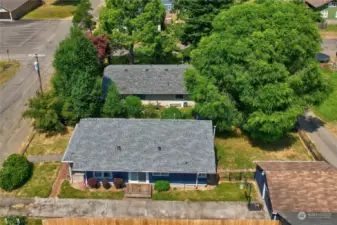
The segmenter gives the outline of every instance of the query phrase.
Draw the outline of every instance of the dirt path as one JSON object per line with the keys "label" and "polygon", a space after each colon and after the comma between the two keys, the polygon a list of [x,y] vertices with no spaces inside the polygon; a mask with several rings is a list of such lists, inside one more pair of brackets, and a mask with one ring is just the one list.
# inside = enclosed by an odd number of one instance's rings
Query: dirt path
{"label": "dirt path", "polygon": [[49,197],[57,197],[58,194],[63,181],[67,178],[68,174],[68,165],[67,163],[63,163],[59,171],[58,176],[54,184],[53,185],[51,193]]}

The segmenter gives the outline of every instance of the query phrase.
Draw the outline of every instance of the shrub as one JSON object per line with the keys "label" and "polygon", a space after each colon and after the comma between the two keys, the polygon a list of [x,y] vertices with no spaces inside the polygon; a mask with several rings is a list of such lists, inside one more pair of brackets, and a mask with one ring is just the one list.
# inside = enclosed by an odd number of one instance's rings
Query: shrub
{"label": "shrub", "polygon": [[159,118],[160,116],[159,111],[155,105],[150,104],[148,105],[144,105],[143,116],[145,118]]}
{"label": "shrub", "polygon": [[104,178],[102,181],[102,184],[105,189],[109,189],[111,186],[108,180]]}
{"label": "shrub", "polygon": [[87,182],[88,186],[91,188],[97,188],[98,186],[98,182],[97,178],[89,178]]}
{"label": "shrub", "polygon": [[167,108],[162,111],[161,118],[164,119],[183,119],[183,114],[178,108],[174,107],[170,107],[168,108]]}
{"label": "shrub", "polygon": [[31,163],[27,160],[25,156],[18,154],[12,154],[5,160],[3,164],[3,168],[0,169],[0,187],[6,191],[11,191],[22,186],[23,185],[28,181],[31,176],[32,172],[32,167]]}
{"label": "shrub", "polygon": [[122,188],[124,185],[124,180],[121,178],[114,178],[113,181],[115,188],[118,189]]}
{"label": "shrub", "polygon": [[5,218],[5,223],[3,224],[10,225],[25,225],[26,223],[26,218],[22,216],[8,216],[6,217]]}
{"label": "shrub", "polygon": [[140,98],[136,96],[127,96],[124,103],[127,113],[128,117],[131,118],[137,118],[141,117],[142,111],[142,104]]}
{"label": "shrub", "polygon": [[165,180],[159,180],[157,181],[156,182],[154,188],[154,189],[158,191],[158,192],[167,191],[170,189],[170,185],[169,181]]}

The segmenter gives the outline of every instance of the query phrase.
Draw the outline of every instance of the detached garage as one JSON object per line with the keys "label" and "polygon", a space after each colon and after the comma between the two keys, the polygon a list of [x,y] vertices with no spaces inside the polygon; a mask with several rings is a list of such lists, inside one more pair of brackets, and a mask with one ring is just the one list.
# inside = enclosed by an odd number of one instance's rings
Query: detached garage
{"label": "detached garage", "polygon": [[42,1],[40,0],[0,0],[0,20],[15,20],[20,18],[33,9],[40,5],[41,5]]}

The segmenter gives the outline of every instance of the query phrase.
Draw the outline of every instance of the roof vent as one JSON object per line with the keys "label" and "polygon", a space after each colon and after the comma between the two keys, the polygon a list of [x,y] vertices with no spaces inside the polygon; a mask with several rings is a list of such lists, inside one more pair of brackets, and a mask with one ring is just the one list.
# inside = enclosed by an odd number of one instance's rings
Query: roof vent
{"label": "roof vent", "polygon": [[158,146],[158,151],[161,151],[161,146]]}
{"label": "roof vent", "polygon": [[165,71],[168,71],[168,68],[165,68]]}
{"label": "roof vent", "polygon": [[121,151],[121,146],[117,146],[117,150]]}
{"label": "roof vent", "polygon": [[124,71],[128,71],[127,67],[126,69],[125,67]]}
{"label": "roof vent", "polygon": [[142,71],[149,71],[149,69],[147,68]]}
{"label": "roof vent", "polygon": [[187,160],[185,163],[186,164],[188,164]]}

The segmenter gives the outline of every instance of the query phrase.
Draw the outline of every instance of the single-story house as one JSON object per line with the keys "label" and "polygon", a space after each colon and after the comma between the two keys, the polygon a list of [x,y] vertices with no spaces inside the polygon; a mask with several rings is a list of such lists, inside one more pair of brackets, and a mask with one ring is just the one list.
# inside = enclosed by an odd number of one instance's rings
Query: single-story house
{"label": "single-story house", "polygon": [[321,13],[322,18],[329,19],[336,19],[337,17],[337,1],[331,0],[305,0],[305,2],[307,5],[307,6],[311,8],[315,11],[320,11]]}
{"label": "single-story house", "polygon": [[212,121],[202,120],[169,120],[147,119],[122,119],[100,118],[89,118],[87,119],[82,119],[76,126],[62,160],[63,163],[68,163],[71,182],[83,182],[87,185],[87,179],[94,177],[100,181],[105,177],[110,183],[115,178],[122,178],[125,183],[154,183],[158,180],[167,180],[173,185],[197,185],[210,183],[216,173],[216,160],[214,148],[214,139]]}
{"label": "single-story house", "polygon": [[258,188],[272,219],[279,219],[283,225],[293,224],[300,225],[312,225],[316,224],[323,225],[329,225],[336,224],[337,218],[337,168],[325,162],[319,161],[262,161],[257,161],[255,178]]}
{"label": "single-story house", "polygon": [[0,19],[5,20],[16,20],[20,18],[33,9],[37,7],[42,4],[42,0],[0,0]]}
{"label": "single-story house", "polygon": [[181,64],[183,65],[110,65],[105,68],[103,79],[103,89],[106,91],[110,83],[114,82],[119,90],[122,98],[132,95],[138,96],[142,101],[143,104],[148,104],[159,105],[167,107],[172,106],[181,107],[194,106],[195,102],[191,100],[184,84],[184,72],[192,66]]}

